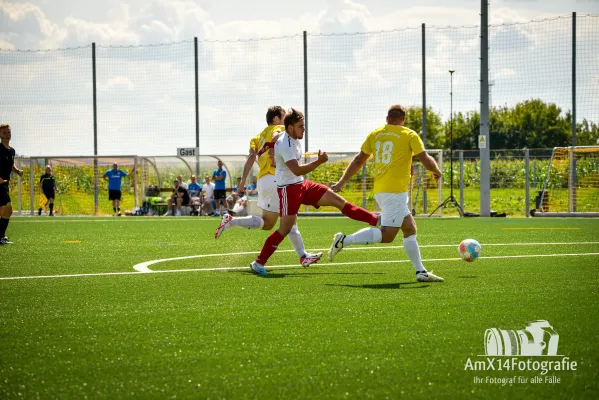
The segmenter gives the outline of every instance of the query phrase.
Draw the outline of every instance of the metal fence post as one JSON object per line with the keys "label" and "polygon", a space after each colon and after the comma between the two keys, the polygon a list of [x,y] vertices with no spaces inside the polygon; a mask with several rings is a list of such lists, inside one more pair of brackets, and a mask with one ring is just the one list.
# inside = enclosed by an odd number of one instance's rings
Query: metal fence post
{"label": "metal fence post", "polygon": [[34,161],[31,157],[30,160],[30,164],[29,162],[30,168],[29,174],[30,186],[30,215],[34,216],[34,210],[35,206],[34,202],[35,196],[34,175]]}
{"label": "metal fence post", "polygon": [[[94,156],[98,155],[97,125],[97,101],[96,78],[96,47],[95,43],[92,43],[92,86],[93,94],[92,92],[93,100],[93,121],[94,143]],[[99,187],[98,164],[97,159],[95,156],[94,159],[94,215],[98,215],[99,197]]]}
{"label": "metal fence post", "polygon": [[[18,214],[20,217],[22,210],[22,180],[20,176],[18,174],[17,177],[17,181],[18,201]],[[19,162],[19,167],[23,168],[22,167],[21,164]]]}
{"label": "metal fence post", "polygon": [[460,202],[460,206],[463,211],[464,207],[464,163],[463,150],[459,150],[459,158],[460,168],[459,172]]}
{"label": "metal fence post", "polygon": [[[576,146],[577,139],[576,100],[576,12],[572,12],[572,17],[572,90],[572,124],[571,128],[572,132],[572,147]],[[574,151],[569,152],[572,156],[571,163],[571,185],[569,207],[569,212],[577,212],[576,197],[577,199],[576,193],[577,189],[576,158]]]}
{"label": "metal fence post", "polygon": [[525,152],[525,214],[526,218],[528,218],[530,213],[530,191],[529,164],[529,149],[526,149]]}
{"label": "metal fence post", "polygon": [[137,157],[135,157],[134,160],[134,183],[135,203],[134,207],[136,210],[139,206],[139,199],[138,180],[138,176],[137,165],[138,167]]}
{"label": "metal fence post", "polygon": [[303,43],[304,81],[304,111],[305,131],[304,135],[305,147],[305,151],[307,154],[309,147],[308,141],[309,139],[308,108],[308,72],[307,49],[307,31],[303,31]]}
{"label": "metal fence post", "polygon": [[479,149],[480,155],[480,213],[482,217],[490,217],[490,143],[489,120],[489,88],[488,84],[489,72],[489,62],[488,19],[488,0],[481,0],[481,22],[480,51],[481,53],[480,62],[480,135],[484,140],[485,146]]}
{"label": "metal fence post", "polygon": [[199,149],[200,144],[199,139],[199,89],[198,66],[198,38],[194,36],[194,59],[195,69],[194,73],[195,77],[195,129],[197,154],[196,155],[196,175],[199,179],[200,172]]}

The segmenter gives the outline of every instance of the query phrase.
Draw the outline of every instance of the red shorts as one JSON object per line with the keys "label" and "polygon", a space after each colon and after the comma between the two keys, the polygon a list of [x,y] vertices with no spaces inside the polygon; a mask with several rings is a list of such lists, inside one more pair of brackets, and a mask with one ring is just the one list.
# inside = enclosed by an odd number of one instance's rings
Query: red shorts
{"label": "red shorts", "polygon": [[302,204],[320,208],[317,204],[329,188],[324,185],[306,180],[299,183],[278,188],[278,192],[280,205],[280,216],[297,215],[299,209]]}

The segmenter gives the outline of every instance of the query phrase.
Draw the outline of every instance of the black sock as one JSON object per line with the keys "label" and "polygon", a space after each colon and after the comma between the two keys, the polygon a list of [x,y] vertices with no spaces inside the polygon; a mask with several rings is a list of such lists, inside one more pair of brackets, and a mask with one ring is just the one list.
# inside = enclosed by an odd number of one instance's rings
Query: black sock
{"label": "black sock", "polygon": [[116,213],[116,207],[113,207],[114,212]]}
{"label": "black sock", "polygon": [[120,214],[120,207],[117,208],[117,209]]}
{"label": "black sock", "polygon": [[51,214],[53,213],[53,203],[49,204],[50,215]]}
{"label": "black sock", "polygon": [[5,236],[6,232],[9,221],[9,219],[1,218],[0,219],[0,238],[6,237]]}

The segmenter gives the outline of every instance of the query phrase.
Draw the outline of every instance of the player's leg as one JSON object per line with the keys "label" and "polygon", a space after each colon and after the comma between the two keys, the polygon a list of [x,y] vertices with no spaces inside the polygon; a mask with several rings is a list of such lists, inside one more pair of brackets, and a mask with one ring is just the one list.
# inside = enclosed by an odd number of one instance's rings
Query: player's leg
{"label": "player's leg", "polygon": [[[316,204],[319,206],[332,206],[337,208],[345,215],[352,219],[370,224],[372,226],[377,226],[378,222],[378,216],[366,210],[347,201],[336,193],[327,188]],[[309,183],[314,186],[319,184]]]}
{"label": "player's leg", "polygon": [[278,246],[290,232],[296,223],[297,217],[303,194],[303,189],[301,185],[292,185],[281,188],[278,188],[278,192],[280,208],[280,217],[279,229],[275,231],[267,238],[259,256],[257,257],[256,261],[250,264],[250,268],[256,273],[260,275],[268,274],[264,267],[270,257],[276,250]]}
{"label": "player's leg", "polygon": [[182,197],[177,197],[176,200],[176,216],[181,216],[181,210],[183,199]]}
{"label": "player's leg", "polygon": [[54,193],[51,193],[47,199],[48,200],[47,203],[49,210],[49,216],[53,216],[54,202]]}
{"label": "player's leg", "polygon": [[408,256],[416,272],[416,280],[420,282],[443,282],[444,279],[433,274],[432,271],[427,271],[423,264],[417,240],[417,227],[415,221],[410,212],[404,219],[401,227],[403,234],[403,238],[404,250]]}
{"label": "player's leg", "polygon": [[172,196],[168,199],[167,204],[167,211],[164,215],[166,216],[173,215],[173,198]]}
{"label": "player's leg", "polygon": [[121,216],[120,208],[121,206],[122,191],[119,190],[117,194],[116,204],[117,210],[117,216]]}
{"label": "player's leg", "polygon": [[8,184],[0,185],[0,244],[14,244],[10,242],[6,236],[6,231],[12,215],[12,207],[11,200],[9,194],[8,188]]}

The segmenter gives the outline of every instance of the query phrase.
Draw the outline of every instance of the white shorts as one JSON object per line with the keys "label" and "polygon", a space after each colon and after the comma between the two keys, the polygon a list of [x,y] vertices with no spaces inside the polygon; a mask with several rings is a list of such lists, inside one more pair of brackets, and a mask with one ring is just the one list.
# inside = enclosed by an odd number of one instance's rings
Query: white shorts
{"label": "white shorts", "polygon": [[274,175],[265,175],[257,181],[258,197],[258,207],[266,211],[273,212],[278,214],[280,210],[279,198],[277,190],[277,186],[276,181]]}
{"label": "white shorts", "polygon": [[411,214],[408,203],[408,195],[407,191],[402,193],[375,193],[375,199],[382,211],[381,214],[381,226],[396,227],[401,227],[404,218]]}

